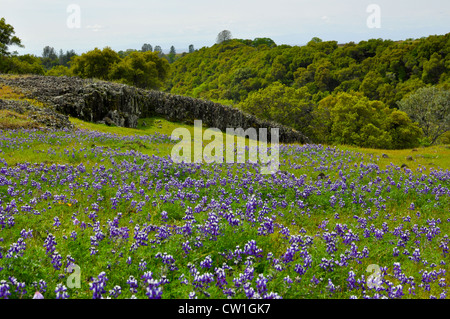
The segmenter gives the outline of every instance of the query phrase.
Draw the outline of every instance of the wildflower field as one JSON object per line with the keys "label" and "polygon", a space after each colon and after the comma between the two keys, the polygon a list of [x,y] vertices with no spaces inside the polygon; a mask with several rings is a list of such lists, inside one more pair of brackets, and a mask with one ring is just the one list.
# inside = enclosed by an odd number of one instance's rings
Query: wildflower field
{"label": "wildflower field", "polygon": [[[181,299],[272,298],[296,299],[307,298],[420,298],[447,298],[449,279],[450,188],[449,149],[442,147],[433,155],[426,154],[402,168],[404,157],[392,151],[387,159],[378,151],[352,149],[347,147],[316,145],[280,145],[280,168],[277,173],[261,175],[258,163],[217,164],[177,164],[170,159],[170,151],[176,143],[170,137],[170,122],[162,122],[166,130],[134,130],[96,125],[74,120],[77,130],[61,131],[26,129],[0,131],[0,298],[30,299],[37,295],[46,299],[139,298]],[[439,162],[426,165],[434,159]]]}

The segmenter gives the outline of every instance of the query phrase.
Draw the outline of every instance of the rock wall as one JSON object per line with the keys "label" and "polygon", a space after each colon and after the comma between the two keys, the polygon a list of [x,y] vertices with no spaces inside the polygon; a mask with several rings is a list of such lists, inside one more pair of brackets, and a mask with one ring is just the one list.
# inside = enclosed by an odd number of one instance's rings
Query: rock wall
{"label": "rock wall", "polygon": [[270,140],[270,128],[279,128],[280,142],[289,143],[297,142],[306,144],[310,140],[300,132],[296,131],[291,128],[272,122],[261,120],[251,115],[242,112],[235,108],[208,101],[151,90],[145,90],[122,84],[93,80],[87,80],[74,77],[25,76],[0,76],[0,84],[18,88],[28,97],[45,103],[64,115],[69,115],[89,122],[102,122],[119,126],[137,128],[137,120],[142,117],[160,116],[172,121],[183,122],[192,124],[194,120],[202,120],[203,124],[209,127],[214,127],[224,131],[228,128],[256,128],[267,128],[269,142]]}

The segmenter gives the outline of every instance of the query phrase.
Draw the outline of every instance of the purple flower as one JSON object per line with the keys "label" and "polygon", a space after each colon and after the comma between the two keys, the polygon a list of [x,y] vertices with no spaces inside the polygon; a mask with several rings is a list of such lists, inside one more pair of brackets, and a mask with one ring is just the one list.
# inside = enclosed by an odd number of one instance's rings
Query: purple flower
{"label": "purple flower", "polygon": [[329,292],[333,294],[336,290],[336,288],[334,284],[332,283],[331,279],[328,279],[328,283],[327,288]]}
{"label": "purple flower", "polygon": [[105,286],[106,288],[106,281],[108,281],[108,279],[105,272],[101,272],[98,276],[98,278],[94,279],[92,283],[89,284],[89,289],[93,291],[93,299],[102,299],[102,294],[106,293]]}
{"label": "purple flower", "polygon": [[210,256],[208,256],[210,255],[206,256],[205,260],[204,260],[200,262],[200,266],[203,268],[211,268],[212,264],[212,260]]}
{"label": "purple flower", "polygon": [[109,291],[109,295],[113,298],[117,299],[121,293],[121,287],[117,285],[113,287],[113,289]]}
{"label": "purple flower", "polygon": [[68,292],[67,294],[67,289],[63,284],[59,283],[60,284],[57,284],[55,291],[56,295],[56,299],[68,299],[69,297]]}
{"label": "purple flower", "polygon": [[133,293],[137,293],[138,283],[138,281],[132,276],[131,275],[127,281],[127,283],[130,287],[130,291]]}
{"label": "purple flower", "polygon": [[10,287],[6,280],[1,280],[0,283],[0,298],[4,299],[8,299],[8,296],[11,295],[10,291]]}

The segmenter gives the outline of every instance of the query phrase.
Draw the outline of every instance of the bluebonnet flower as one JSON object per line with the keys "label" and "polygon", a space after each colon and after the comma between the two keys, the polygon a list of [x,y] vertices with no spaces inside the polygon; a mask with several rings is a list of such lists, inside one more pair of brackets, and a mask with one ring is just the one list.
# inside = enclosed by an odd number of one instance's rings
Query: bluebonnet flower
{"label": "bluebonnet flower", "polygon": [[222,268],[215,268],[216,282],[216,286],[217,286],[221,289],[223,289],[224,286],[228,284],[228,283],[226,280],[226,274],[224,269]]}
{"label": "bluebonnet flower", "polygon": [[22,257],[25,251],[27,246],[25,241],[21,236],[17,241],[16,243],[12,243],[5,256],[7,258],[15,258]]}
{"label": "bluebonnet flower", "polygon": [[296,243],[292,244],[291,245],[291,246],[287,248],[286,252],[281,256],[281,260],[286,264],[294,260],[294,257],[295,253],[299,251],[300,249]]}
{"label": "bluebonnet flower", "polygon": [[55,290],[56,295],[56,299],[68,299],[69,297],[69,293],[68,295],[66,286],[60,283],[58,283]]}
{"label": "bluebonnet flower", "polygon": [[262,249],[258,247],[255,240],[251,240],[247,242],[244,247],[243,253],[257,257],[262,257]]}
{"label": "bluebonnet flower", "polygon": [[214,280],[214,275],[211,273],[207,273],[201,274],[198,272],[194,275],[193,286],[196,287],[198,289],[207,289],[209,286]]}
{"label": "bluebonnet flower", "polygon": [[62,264],[62,256],[57,252],[59,251],[54,251],[51,256],[51,262],[56,270],[59,270],[61,268]]}
{"label": "bluebonnet flower", "polygon": [[164,282],[153,279],[153,275],[151,271],[149,271],[145,273],[142,277],[147,286],[146,289],[146,293],[145,293],[148,297],[150,299],[161,299],[162,294],[163,292],[161,287],[159,286]]}
{"label": "bluebonnet flower", "polygon": [[195,291],[193,291],[189,293],[189,299],[197,299],[197,297]]}
{"label": "bluebonnet flower", "polygon": [[396,257],[398,256],[400,252],[399,251],[397,247],[394,247],[393,250],[393,256]]}
{"label": "bluebonnet flower", "polygon": [[189,284],[189,282],[187,278],[186,278],[184,274],[183,274],[177,279],[179,279],[181,284],[185,284],[185,285]]}
{"label": "bluebonnet flower", "polygon": [[158,252],[155,256],[156,259],[161,258],[164,264],[170,265],[169,266],[169,268],[171,271],[176,270],[178,269],[176,265],[175,264],[175,260],[172,255],[168,254],[165,251],[164,253]]}
{"label": "bluebonnet flower", "polygon": [[192,250],[192,246],[191,248],[189,240],[186,240],[186,242],[182,242],[182,246],[183,250],[185,253],[186,254],[190,254],[188,253]]}
{"label": "bluebonnet flower", "polygon": [[40,282],[33,282],[32,285],[36,290],[40,292],[45,293],[47,289],[47,283],[43,280],[42,279],[38,281]]}
{"label": "bluebonnet flower", "polygon": [[287,288],[291,288],[291,283],[292,285],[293,281],[289,276],[288,274],[287,276],[283,278],[284,281],[287,287]]}
{"label": "bluebonnet flower", "polygon": [[166,222],[168,218],[168,213],[166,211],[162,211],[161,213],[161,217],[162,221]]}
{"label": "bluebonnet flower", "polygon": [[345,280],[349,283],[347,284],[349,289],[352,290],[356,288],[357,288],[356,281],[355,273],[351,270],[350,270],[348,274],[348,278]]}
{"label": "bluebonnet flower", "polygon": [[132,276],[131,275],[127,281],[127,283],[130,287],[130,291],[133,293],[137,293],[138,283],[138,281]]}
{"label": "bluebonnet flower", "polygon": [[57,228],[61,225],[61,223],[58,217],[56,215],[53,220],[54,220],[54,222],[53,226]]}
{"label": "bluebonnet flower", "polygon": [[25,229],[22,229],[20,233],[20,235],[23,239],[32,238],[33,238],[32,230],[30,229],[29,228],[27,232]]}
{"label": "bluebonnet flower", "polygon": [[410,259],[415,262],[420,262],[421,258],[420,249],[418,248],[416,248],[413,253],[412,256],[409,256],[409,260]]}
{"label": "bluebonnet flower", "polygon": [[209,255],[204,258],[206,259],[200,262],[200,266],[203,268],[211,268],[212,264],[212,260],[210,256]]}
{"label": "bluebonnet flower", "polygon": [[0,283],[0,298],[4,299],[8,299],[8,296],[11,295],[10,288],[9,284],[5,280],[1,280]]}
{"label": "bluebonnet flower", "polygon": [[93,291],[93,299],[102,299],[102,294],[106,293],[105,286],[106,288],[106,281],[108,281],[108,279],[105,272],[101,272],[98,276],[98,278],[93,279],[93,282],[89,283],[89,289]]}
{"label": "bluebonnet flower", "polygon": [[267,284],[269,280],[262,274],[259,274],[257,279],[256,280],[256,287],[258,294],[262,296],[263,295],[267,292]]}
{"label": "bluebonnet flower", "polygon": [[336,287],[335,286],[332,282],[331,279],[328,279],[328,283],[327,287],[328,291],[332,294],[336,291]]}
{"label": "bluebonnet flower", "polygon": [[49,256],[50,255],[55,251],[56,247],[57,244],[54,236],[53,236],[50,232],[44,242],[44,245],[42,245],[46,248],[46,252]]}
{"label": "bluebonnet flower", "polygon": [[144,271],[147,267],[147,262],[145,260],[141,259],[141,262],[140,260],[139,267],[138,265],[140,271]]}

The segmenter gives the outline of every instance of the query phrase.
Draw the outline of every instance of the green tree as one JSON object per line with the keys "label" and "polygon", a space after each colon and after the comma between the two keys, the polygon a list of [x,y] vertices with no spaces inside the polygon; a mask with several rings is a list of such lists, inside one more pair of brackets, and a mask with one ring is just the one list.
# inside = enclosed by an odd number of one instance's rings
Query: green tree
{"label": "green tree", "polygon": [[78,76],[84,78],[97,78],[103,80],[109,80],[109,75],[114,64],[120,62],[121,59],[117,52],[106,46],[103,50],[97,48],[74,58],[71,63],[71,71],[73,75]]}
{"label": "green tree", "polygon": [[374,71],[369,71],[365,76],[362,82],[360,87],[360,91],[362,92],[368,97],[373,100],[378,100],[380,97],[380,93],[379,95],[378,89],[384,82],[383,78],[378,72]]}
{"label": "green tree", "polygon": [[193,53],[195,51],[194,46],[195,45],[191,44],[189,46],[189,53]]}
{"label": "green tree", "polygon": [[47,76],[70,76],[71,74],[70,70],[68,67],[61,65],[57,65],[46,71],[45,74]]}
{"label": "green tree", "polygon": [[15,45],[19,47],[24,47],[21,42],[21,41],[18,37],[14,35],[15,33],[14,29],[11,25],[6,23],[5,18],[1,18],[0,21],[0,56],[7,56],[11,54],[8,50],[10,45]]}
{"label": "green tree", "polygon": [[440,78],[441,75],[446,71],[445,62],[437,52],[433,53],[429,60],[423,64],[423,68],[422,79],[425,83],[436,84],[439,82]]}
{"label": "green tree", "polygon": [[418,145],[420,139],[423,135],[422,129],[419,127],[418,123],[413,123],[406,113],[396,109],[391,112],[387,118],[385,123],[386,127],[392,138],[392,148],[397,149],[408,148],[412,148]]}
{"label": "green tree", "polygon": [[362,147],[391,149],[389,148],[404,148],[417,145],[422,131],[404,114],[406,113],[391,109],[379,101],[372,101],[359,92],[342,92],[335,95],[331,95],[321,100],[313,113],[314,115],[313,127],[315,131],[315,135],[321,140],[327,143],[334,144],[339,144],[356,145]]}
{"label": "green tree", "polygon": [[313,105],[311,101],[311,97],[306,88],[295,89],[278,82],[275,82],[269,86],[256,92],[251,93],[245,101],[238,106],[246,112],[254,115],[259,118],[274,121],[294,128],[302,132],[307,135],[309,135],[311,116]]}
{"label": "green tree", "polygon": [[432,87],[423,87],[410,94],[397,103],[399,107],[399,109],[407,113],[412,120],[418,122],[423,131],[425,137],[427,138],[429,143],[434,144],[440,136],[450,130],[450,91],[442,88]]}
{"label": "green tree", "polygon": [[73,57],[77,56],[77,55],[74,50],[68,50],[64,53],[62,49],[59,52],[59,57],[58,55],[59,63],[62,66],[69,67],[69,63]]}
{"label": "green tree", "polygon": [[59,60],[54,48],[49,46],[45,46],[47,47],[44,47],[41,60],[43,65],[47,70],[59,64]]}
{"label": "green tree", "polygon": [[276,43],[271,39],[266,37],[264,38],[255,38],[252,42],[252,46],[257,47],[261,45],[265,45],[271,48],[276,46]]}
{"label": "green tree", "polygon": [[162,59],[158,57],[157,52],[145,51],[147,52],[133,52],[120,61],[114,64],[111,69],[109,75],[110,79],[119,81],[126,84],[133,85],[137,87],[149,89],[157,89],[161,88],[167,78],[169,71],[169,65],[166,59]]}
{"label": "green tree", "polygon": [[26,54],[28,55],[14,56],[10,57],[6,59],[2,67],[2,72],[6,73],[19,74],[33,74],[44,75],[45,71],[43,67],[39,58],[33,55]]}
{"label": "green tree", "polygon": [[174,46],[172,45],[169,52],[168,57],[168,59],[169,63],[173,63],[175,61],[176,55],[176,51]]}

